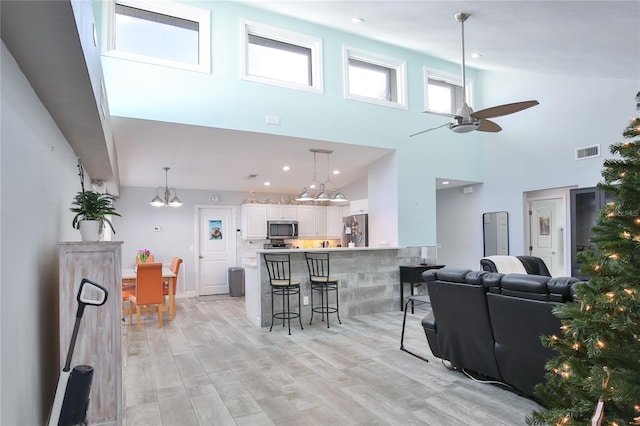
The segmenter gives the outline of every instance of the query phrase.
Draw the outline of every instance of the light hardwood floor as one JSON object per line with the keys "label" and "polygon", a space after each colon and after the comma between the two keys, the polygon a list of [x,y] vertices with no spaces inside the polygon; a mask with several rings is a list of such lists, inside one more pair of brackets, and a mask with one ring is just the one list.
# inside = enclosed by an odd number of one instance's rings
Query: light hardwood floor
{"label": "light hardwood floor", "polygon": [[273,332],[253,326],[246,318],[243,298],[222,297],[216,300],[202,301],[195,298],[178,300],[178,314],[173,321],[165,321],[163,329],[158,329],[155,317],[146,320],[141,332],[128,325],[123,325],[124,365],[123,375],[125,426],[250,425],[524,425],[526,415],[539,406],[535,402],[493,385],[476,383],[459,372],[447,370],[430,352],[420,324],[424,311],[417,308],[414,315],[408,314],[405,347],[430,359],[428,363],[399,350],[402,321],[402,311],[342,318],[342,326],[333,320],[330,330],[315,317],[313,325],[303,324],[304,330],[292,324],[292,336],[281,326],[274,326]]}

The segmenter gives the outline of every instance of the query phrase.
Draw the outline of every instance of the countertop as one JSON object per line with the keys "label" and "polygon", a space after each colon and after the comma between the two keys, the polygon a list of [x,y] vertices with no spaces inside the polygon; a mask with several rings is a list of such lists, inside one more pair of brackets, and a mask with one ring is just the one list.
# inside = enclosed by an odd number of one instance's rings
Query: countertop
{"label": "countertop", "polygon": [[256,253],[286,253],[307,252],[305,251],[311,252],[315,251],[320,252],[326,252],[349,251],[365,251],[388,250],[397,250],[405,247],[389,246],[384,246],[382,247],[340,247],[318,248],[306,248],[274,249],[260,249],[256,250]]}
{"label": "countertop", "polygon": [[300,248],[278,249],[260,249],[256,250],[256,257],[251,256],[242,258],[241,265],[244,267],[250,267],[254,268],[257,267],[257,257],[260,257],[262,253],[271,253],[275,254],[280,253],[292,253],[317,252],[324,252],[369,251],[392,250],[397,250],[405,247],[394,247],[390,246],[388,247],[355,247],[351,248],[347,247],[312,248]]}

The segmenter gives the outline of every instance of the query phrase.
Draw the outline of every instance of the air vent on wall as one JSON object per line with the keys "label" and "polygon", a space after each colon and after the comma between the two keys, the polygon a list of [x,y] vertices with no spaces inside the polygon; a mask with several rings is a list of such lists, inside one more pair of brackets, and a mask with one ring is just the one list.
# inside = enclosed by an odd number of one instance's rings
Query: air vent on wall
{"label": "air vent on wall", "polygon": [[594,145],[592,146],[577,148],[576,149],[576,155],[575,159],[578,160],[600,156],[600,146],[598,145]]}

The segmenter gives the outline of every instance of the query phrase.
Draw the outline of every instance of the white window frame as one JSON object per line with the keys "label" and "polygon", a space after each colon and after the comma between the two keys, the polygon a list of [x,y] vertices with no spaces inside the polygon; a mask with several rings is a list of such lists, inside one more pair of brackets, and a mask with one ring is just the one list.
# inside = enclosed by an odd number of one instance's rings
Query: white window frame
{"label": "white window frame", "polygon": [[[241,19],[239,24],[240,28],[240,78],[244,80],[256,82],[322,94],[324,90],[322,43],[322,39],[315,37]],[[299,84],[260,76],[252,75],[247,73],[247,62],[249,35],[261,37],[310,49],[311,53],[311,85]]]}
{"label": "white window frame", "polygon": [[[424,67],[423,73],[424,77],[424,111],[430,111],[428,108],[429,103],[428,94],[428,87],[430,79],[441,81],[453,85],[462,87],[462,80],[461,76],[444,72],[438,71]],[[473,82],[467,79],[466,84],[466,90],[465,97],[468,105],[472,108],[474,108],[474,97]],[[452,114],[456,114],[458,112],[453,110]],[[459,108],[461,105],[455,105]],[[439,110],[434,112],[440,112]]]}
{"label": "white window frame", "polygon": [[[211,73],[211,14],[210,10],[195,7],[184,4],[161,0],[103,0],[103,7],[103,31],[102,55],[111,57],[130,60],[188,70],[206,73]],[[115,2],[122,5],[192,21],[199,22],[198,37],[198,64],[193,64],[115,50]]]}
{"label": "white window frame", "polygon": [[[407,110],[408,109],[407,96],[407,65],[405,61],[381,55],[360,49],[347,46],[343,46],[343,70],[344,92],[344,98],[358,101]],[[396,87],[397,101],[389,101],[351,94],[350,92],[349,71],[349,58],[379,66],[395,70],[396,74]]]}

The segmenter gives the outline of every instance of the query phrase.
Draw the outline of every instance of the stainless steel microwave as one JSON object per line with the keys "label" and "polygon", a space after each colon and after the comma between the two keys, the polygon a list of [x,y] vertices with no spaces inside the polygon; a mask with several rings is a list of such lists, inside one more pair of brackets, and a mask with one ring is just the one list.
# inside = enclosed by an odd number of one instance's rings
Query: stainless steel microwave
{"label": "stainless steel microwave", "polygon": [[267,239],[294,239],[298,238],[298,222],[293,220],[276,220],[272,221],[267,221]]}

